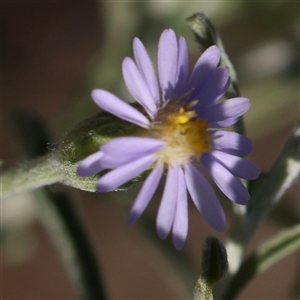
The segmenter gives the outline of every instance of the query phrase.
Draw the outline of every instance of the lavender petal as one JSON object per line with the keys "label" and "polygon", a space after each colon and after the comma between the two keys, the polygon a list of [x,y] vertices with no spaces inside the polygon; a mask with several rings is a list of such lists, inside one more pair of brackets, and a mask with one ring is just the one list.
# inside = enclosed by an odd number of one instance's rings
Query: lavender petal
{"label": "lavender petal", "polygon": [[188,202],[186,186],[184,174],[183,170],[179,167],[178,178],[179,176],[178,185],[178,192],[176,208],[175,216],[173,226],[172,232],[173,234],[173,241],[175,246],[178,250],[182,249],[186,239],[188,232]]}
{"label": "lavender petal", "polygon": [[210,124],[212,128],[225,128],[233,125],[237,123],[241,118],[241,116],[234,118],[229,118],[221,121],[211,122]]}
{"label": "lavender petal", "polygon": [[231,154],[235,155],[244,156],[248,154],[252,151],[252,143],[250,139],[243,135],[234,132],[217,130],[211,132],[211,136],[213,137],[212,146],[214,149],[222,151]]}
{"label": "lavender petal", "polygon": [[220,232],[224,230],[226,226],[226,220],[224,212],[216,194],[213,189],[200,170],[190,162],[184,166],[186,184],[191,197],[195,205],[203,217],[212,228]]}
{"label": "lavender petal", "polygon": [[147,84],[137,68],[136,64],[134,62],[131,58],[127,57],[123,60],[122,67],[123,75],[126,85],[128,89],[137,102],[143,106],[151,118],[153,118],[157,111],[157,105],[155,101],[152,96]]}
{"label": "lavender petal", "polygon": [[194,96],[196,98],[194,99],[199,99],[199,101],[196,107],[196,111],[201,110],[207,105],[216,104],[214,103],[218,102],[227,90],[230,83],[229,71],[228,67],[224,66],[221,66],[216,69],[213,73],[208,83],[200,90],[198,94]]}
{"label": "lavender petal", "polygon": [[202,119],[207,119],[208,121],[211,125],[216,123],[220,121],[226,121],[227,119],[231,119],[238,118],[244,114],[246,112],[247,112],[251,105],[249,100],[247,98],[239,97],[237,98],[233,98],[214,105],[210,106],[206,109],[205,110],[200,112],[199,114]]}
{"label": "lavender petal", "polygon": [[157,188],[163,172],[163,164],[159,163],[154,167],[154,168],[145,181],[132,207],[129,215],[128,222],[129,224],[133,224],[140,216],[144,211],[148,205],[155,192]]}
{"label": "lavender petal", "polygon": [[107,91],[98,89],[92,91],[92,97],[96,104],[105,111],[106,111],[118,117],[119,118],[145,128],[149,128],[150,121],[141,113],[131,106],[130,104],[126,103],[111,93]]}
{"label": "lavender petal", "polygon": [[133,48],[135,60],[140,71],[142,75],[148,86],[152,96],[158,107],[160,103],[160,99],[159,88],[153,65],[151,61],[147,51],[142,43],[138,38],[134,38],[133,43]]}
{"label": "lavender petal", "polygon": [[220,51],[218,47],[216,46],[212,46],[203,52],[203,53],[199,58],[195,65],[188,82],[186,92],[191,92],[189,91],[193,90],[191,97],[195,100],[194,95],[198,94],[200,89],[203,88],[204,83],[208,81],[212,75],[218,64],[220,60]]}
{"label": "lavender petal", "polygon": [[93,175],[98,173],[104,169],[101,167],[100,160],[103,156],[103,153],[99,151],[88,156],[88,157],[81,161],[77,169],[77,174],[80,176],[85,177]]}
{"label": "lavender petal", "polygon": [[160,238],[165,239],[171,230],[174,219],[176,206],[176,201],[178,193],[178,165],[171,166],[169,165],[166,181],[161,202],[159,208],[156,222],[157,224],[157,232]]}
{"label": "lavender petal", "polygon": [[231,200],[239,204],[245,205],[249,201],[250,196],[245,186],[237,179],[223,166],[206,153],[204,153],[201,158],[201,162],[204,167],[218,186],[223,193]]}
{"label": "lavender petal", "polygon": [[156,158],[153,154],[143,157],[124,165],[109,172],[100,178],[97,184],[97,190],[100,192],[107,192],[115,189],[127,182],[144,171],[155,162]]}
{"label": "lavender petal", "polygon": [[189,65],[189,57],[187,44],[184,38],[180,36],[178,43],[178,59],[176,77],[176,96],[178,97],[184,94],[184,90],[187,82],[188,77]]}
{"label": "lavender petal", "polygon": [[176,36],[173,30],[167,28],[162,34],[159,41],[158,48],[158,59],[157,63],[158,65],[158,69],[159,81],[163,96],[163,101],[170,99],[173,95],[174,90],[176,81],[177,62],[178,56],[178,46]]}
{"label": "lavender petal", "polygon": [[256,179],[259,175],[260,174],[260,170],[255,164],[248,160],[243,158],[226,153],[216,150],[214,150],[207,154],[211,156],[215,159],[229,171],[235,176],[246,179],[251,180],[252,180]]}
{"label": "lavender petal", "polygon": [[101,150],[104,154],[101,163],[104,169],[112,169],[118,167],[122,165],[138,159],[144,156],[155,153],[160,150],[165,146],[165,142],[158,139],[149,138],[145,137],[119,137],[111,140],[102,146]]}

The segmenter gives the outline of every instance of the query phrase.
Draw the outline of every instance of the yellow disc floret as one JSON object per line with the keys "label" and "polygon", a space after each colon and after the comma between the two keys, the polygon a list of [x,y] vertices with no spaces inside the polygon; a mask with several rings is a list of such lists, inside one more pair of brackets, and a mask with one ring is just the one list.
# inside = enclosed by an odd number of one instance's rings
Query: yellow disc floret
{"label": "yellow disc floret", "polygon": [[210,151],[211,147],[210,146],[211,137],[208,131],[209,125],[207,121],[199,119],[197,114],[195,111],[186,109],[181,106],[177,111],[171,112],[167,115],[159,116],[158,120],[152,128],[159,136],[159,138],[166,142],[167,146],[165,149],[157,153],[160,160],[165,163],[175,162],[178,164],[182,165],[193,159],[199,159],[202,153],[205,152]]}

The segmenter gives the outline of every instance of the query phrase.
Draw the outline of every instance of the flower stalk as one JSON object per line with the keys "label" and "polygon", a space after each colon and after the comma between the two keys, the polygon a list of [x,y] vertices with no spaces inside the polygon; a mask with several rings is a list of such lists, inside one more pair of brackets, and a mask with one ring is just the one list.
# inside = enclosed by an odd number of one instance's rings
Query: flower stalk
{"label": "flower stalk", "polygon": [[246,215],[243,219],[238,218],[230,233],[226,243],[230,267],[228,275],[218,287],[218,296],[221,296],[227,289],[228,285],[239,268],[241,264],[246,249],[254,234],[263,220],[265,219],[273,205],[283,196],[286,191],[294,182],[298,177],[300,173],[300,158],[299,154],[300,136],[300,123],[294,129],[277,160],[274,164],[269,173],[261,177],[256,183],[251,194],[252,194],[251,200],[249,203]]}
{"label": "flower stalk", "polygon": [[[39,214],[40,220],[49,232],[53,242],[56,245],[67,272],[76,292],[81,299],[106,299],[105,292],[97,259],[88,235],[72,200],[65,192],[54,192],[46,186],[56,182],[68,184],[68,174],[64,171],[61,160],[61,149],[56,150],[47,155],[48,149],[47,142],[52,139],[43,121],[39,119],[36,115],[29,113],[21,113],[17,116],[16,123],[16,128],[20,135],[24,151],[25,158],[33,160],[17,168],[8,171],[3,174],[5,187],[5,196],[9,196],[14,192],[19,192],[28,191],[36,189],[32,194],[41,210]],[[79,149],[73,149],[74,152]],[[26,137],[30,136],[30,140]]]}
{"label": "flower stalk", "polygon": [[224,297],[224,299],[228,300],[235,299],[238,294],[242,289],[252,278],[258,274],[263,272],[277,262],[288,255],[300,248],[300,228],[299,223],[291,228],[285,230],[276,236],[268,240],[261,245],[248,257],[244,260],[240,267],[238,271],[233,278],[230,284]]}
{"label": "flower stalk", "polygon": [[43,156],[36,159],[30,161],[19,166],[3,172],[0,176],[1,188],[1,200],[21,192],[26,192],[45,186],[62,181],[63,179],[63,175],[60,171],[54,153]]}
{"label": "flower stalk", "polygon": [[[294,129],[291,135],[285,145],[283,150],[276,161],[268,174],[258,180],[256,184],[255,189],[252,193],[251,201],[249,203],[247,213],[238,231],[232,234],[231,239],[242,247],[243,253],[252,238],[258,227],[268,214],[272,206],[279,200],[298,177],[300,173],[300,158],[299,154],[300,136],[300,123]],[[239,257],[235,257],[236,261]]]}
{"label": "flower stalk", "polygon": [[257,183],[256,187],[252,195],[252,199],[249,204],[246,217],[242,223],[240,229],[237,233],[233,233],[232,238],[243,250],[241,253],[242,255],[258,227],[265,218],[274,204],[283,196],[285,192],[293,183],[300,173],[300,159],[299,155],[300,135],[300,123],[295,129],[294,129],[283,150],[268,174],[260,179]]}

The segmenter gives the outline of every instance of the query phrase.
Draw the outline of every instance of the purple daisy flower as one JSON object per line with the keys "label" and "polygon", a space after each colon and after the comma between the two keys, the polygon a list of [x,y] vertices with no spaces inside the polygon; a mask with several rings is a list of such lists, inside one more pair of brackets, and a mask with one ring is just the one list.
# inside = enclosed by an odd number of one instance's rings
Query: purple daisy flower
{"label": "purple daisy flower", "polygon": [[158,79],[146,49],[138,38],[133,39],[133,48],[135,61],[128,57],[123,60],[123,76],[128,89],[132,96],[145,110],[146,114],[140,112],[108,91],[97,89],[92,92],[92,98],[100,108],[122,119],[142,127],[145,137],[122,137],[113,139],[101,146],[100,150],[83,160],[78,167],[78,175],[89,176],[106,169],[111,170],[101,177],[97,184],[97,191],[104,192],[114,190],[151,167],[154,167],[144,183],[132,207],[129,217],[129,223],[135,222],[144,211],[155,192],[165,169],[167,169],[166,181],[157,217],[157,231],[160,238],[165,239],[172,229],[174,243],[177,249],[181,249],[186,239],[188,230],[188,192],[196,207],[211,227],[218,231],[224,231],[226,224],[224,212],[214,190],[206,177],[211,178],[229,199],[239,204],[246,204],[249,199],[248,191],[237,177],[247,179],[256,179],[260,171],[253,163],[241,157],[251,152],[252,148],[251,141],[243,135],[220,129],[235,124],[250,107],[249,100],[242,97],[234,98],[224,101],[219,101],[228,88],[230,81],[228,67],[218,65],[220,58],[220,49],[216,46],[212,46],[203,53],[188,77],[188,51],[185,39],[181,36],[178,41],[173,30],[169,29],[163,32],[159,40],[157,65]]}

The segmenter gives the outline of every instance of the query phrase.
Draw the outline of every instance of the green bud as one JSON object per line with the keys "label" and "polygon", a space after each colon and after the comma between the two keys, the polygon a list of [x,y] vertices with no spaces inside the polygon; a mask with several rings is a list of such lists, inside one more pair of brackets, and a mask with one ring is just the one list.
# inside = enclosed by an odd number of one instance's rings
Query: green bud
{"label": "green bud", "polygon": [[[206,16],[203,12],[201,12],[194,14],[186,19],[188,24],[193,32],[196,40],[199,44],[204,50],[208,48],[213,45],[217,45],[221,52],[220,65],[227,66],[229,70],[231,81],[230,85],[227,90],[225,95],[227,99],[237,97],[241,96],[240,95],[238,84],[237,75],[234,67],[226,52],[221,38],[218,32],[214,27],[211,21]],[[245,134],[245,127],[242,119],[234,125],[234,130],[239,133]]]}
{"label": "green bud", "polygon": [[208,236],[206,239],[203,246],[202,258],[201,275],[205,280],[211,284],[218,282],[226,273],[228,268],[227,253],[225,248],[221,242],[215,237]]}
{"label": "green bud", "polygon": [[229,98],[234,97],[238,97],[240,93],[239,92],[236,72],[234,67],[226,52],[221,38],[218,32],[214,27],[211,21],[206,16],[203,12],[199,12],[186,19],[188,24],[192,30],[198,43],[205,49],[209,48],[210,46],[215,45],[219,47],[221,54],[220,65],[226,66],[229,68],[231,83],[226,93],[226,97]]}
{"label": "green bud", "polygon": [[194,14],[186,19],[188,24],[194,33],[197,40],[200,45],[205,49],[213,45],[217,44],[218,40],[218,35],[211,22],[202,11]]}
{"label": "green bud", "polygon": [[[106,112],[102,112],[80,123],[71,131],[65,137],[60,146],[59,155],[62,168],[66,178],[65,183],[79,189],[87,191],[95,191],[97,181],[101,176],[107,172],[107,170],[90,177],[81,177],[77,175],[77,168],[81,160],[98,151],[101,145],[116,137],[132,135],[137,135],[140,127],[126,121],[120,119]],[[118,190],[124,190],[143,180],[149,171],[142,174],[136,177],[131,181],[118,188]]]}
{"label": "green bud", "polygon": [[228,265],[226,249],[218,239],[214,237],[207,237],[204,243],[202,253],[202,259],[201,272],[196,284],[194,291],[194,300],[212,300],[213,298],[212,289],[214,284],[218,282],[226,273],[228,268]]}

